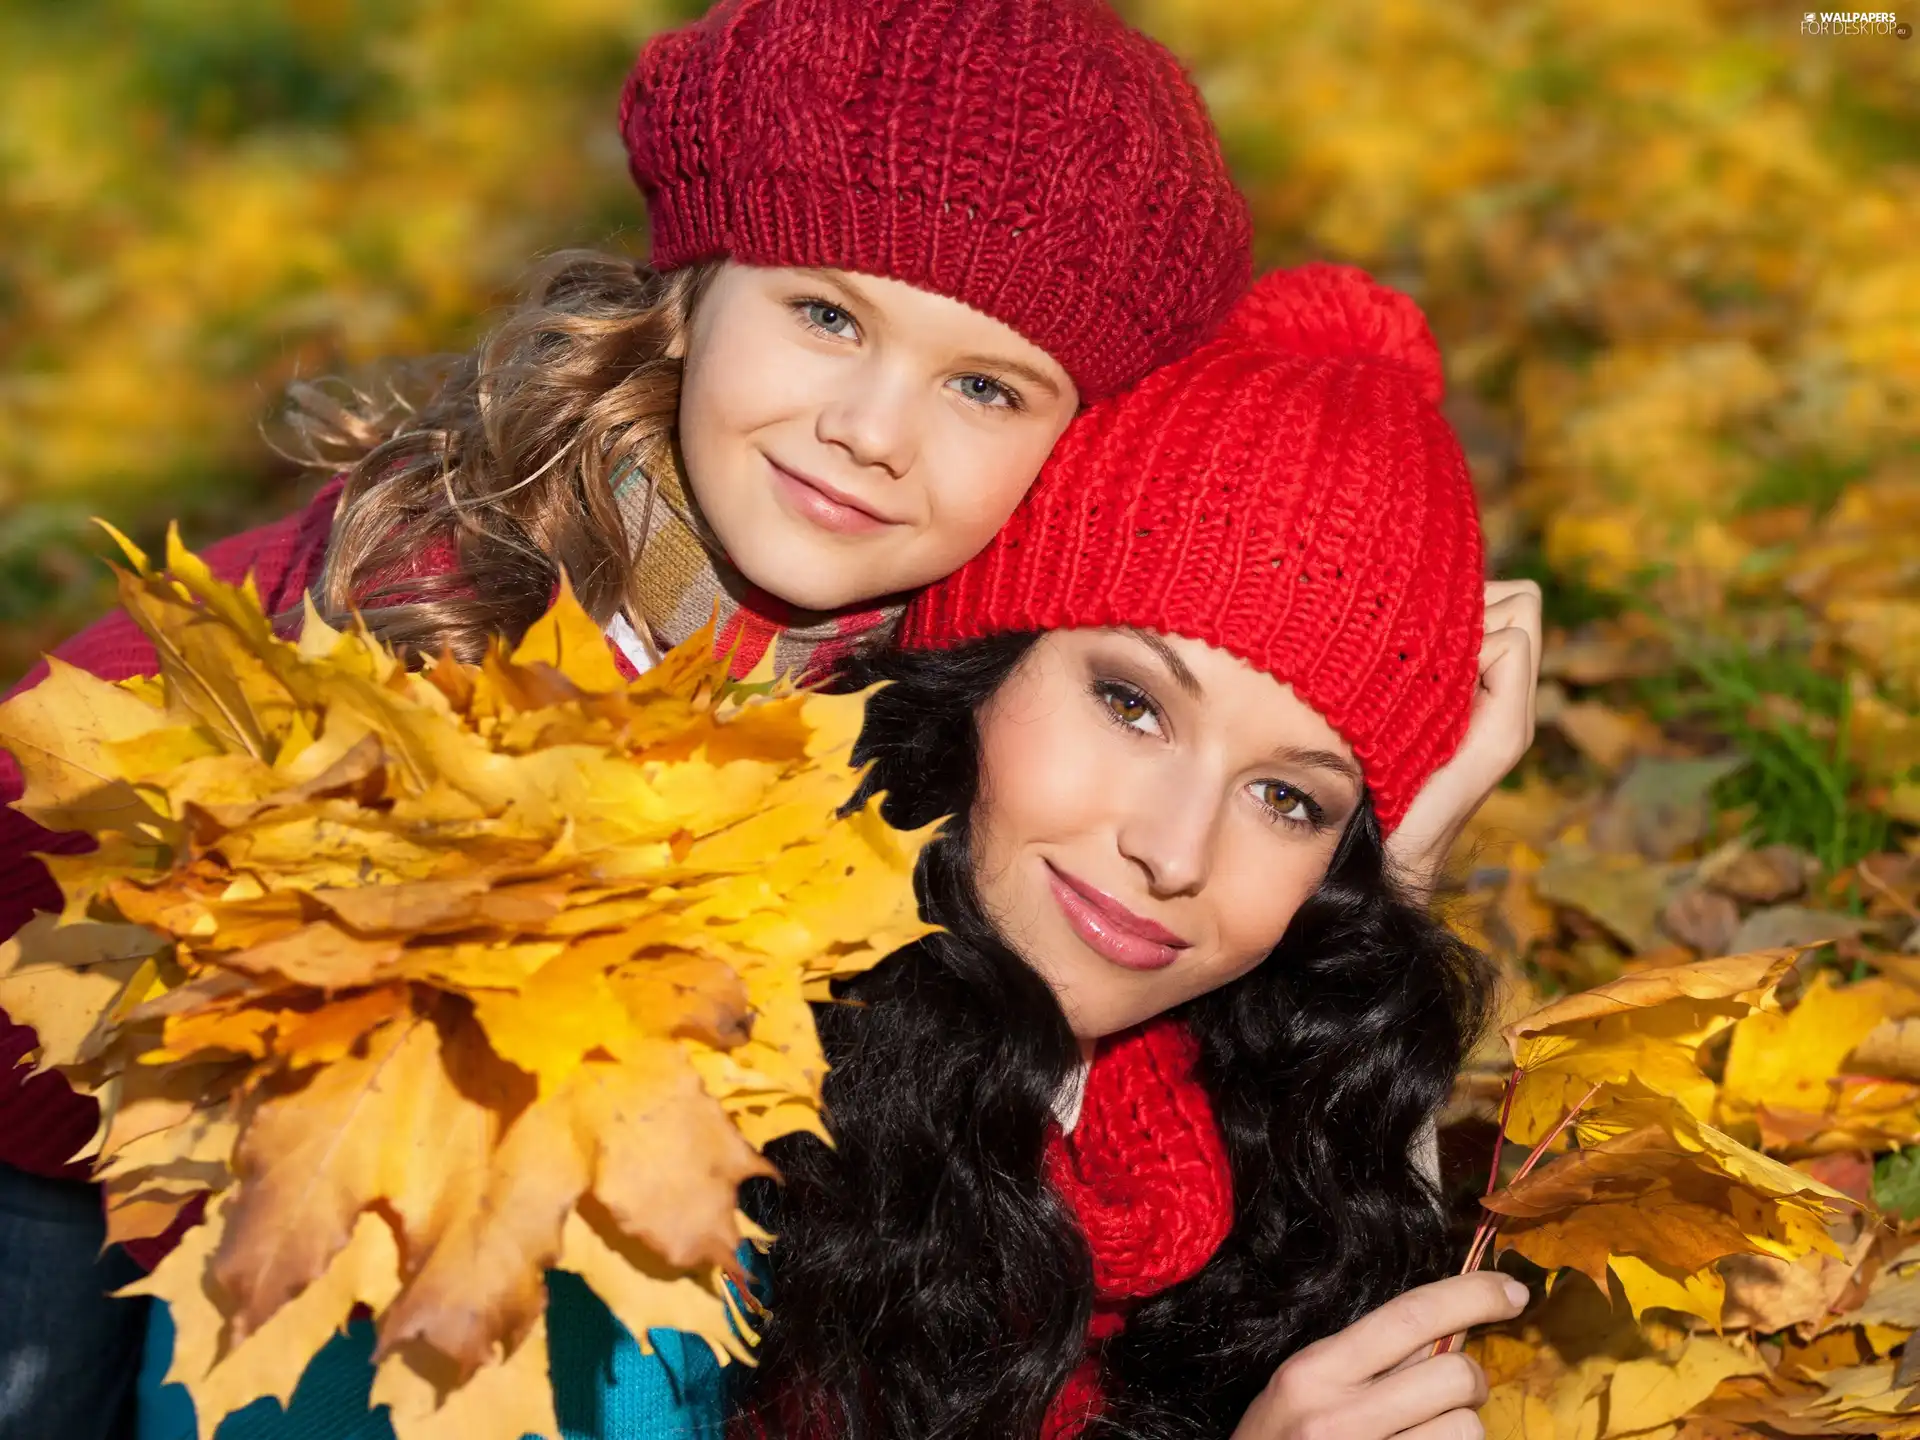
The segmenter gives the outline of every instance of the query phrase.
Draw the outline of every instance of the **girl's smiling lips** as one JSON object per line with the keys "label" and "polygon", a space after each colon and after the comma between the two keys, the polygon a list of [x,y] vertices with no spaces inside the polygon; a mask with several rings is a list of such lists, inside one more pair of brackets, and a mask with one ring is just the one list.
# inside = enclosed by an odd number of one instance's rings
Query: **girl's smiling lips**
{"label": "girl's smiling lips", "polygon": [[899,522],[881,513],[860,499],[825,482],[788,468],[767,456],[782,501],[804,518],[824,529],[844,534],[863,534],[886,528]]}
{"label": "girl's smiling lips", "polygon": [[1066,919],[1085,944],[1111,962],[1134,970],[1157,970],[1171,964],[1191,944],[1169,930],[1127,909],[1112,897],[1054,866],[1046,861],[1049,888]]}

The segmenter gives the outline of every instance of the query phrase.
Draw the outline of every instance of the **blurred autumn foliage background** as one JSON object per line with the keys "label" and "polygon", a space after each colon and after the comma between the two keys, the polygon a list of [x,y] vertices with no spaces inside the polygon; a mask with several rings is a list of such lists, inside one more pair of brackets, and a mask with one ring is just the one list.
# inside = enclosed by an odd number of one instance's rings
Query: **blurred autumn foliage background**
{"label": "blurred autumn foliage background", "polygon": [[[1509,1013],[1651,967],[1778,946],[1812,945],[1785,987],[1786,1010],[1745,1017],[1700,1051],[1711,1086],[1698,1115],[1893,1217],[1836,1221],[1833,1256],[1751,1261],[1724,1296],[1631,1329],[1586,1280],[1563,1281],[1542,1313],[1488,1350],[1500,1435],[1920,1434],[1904,1340],[1920,1323],[1920,1254],[1897,1222],[1919,1213],[1920,1009],[1920,225],[1920,43],[1883,36],[1802,36],[1799,11],[1741,0],[1350,0],[1125,0],[1124,12],[1186,56],[1202,81],[1259,224],[1264,264],[1321,256],[1359,262],[1423,301],[1449,358],[1451,398],[1484,498],[1495,572],[1542,582],[1549,623],[1539,745],[1463,846],[1446,904],[1509,974]],[[151,538],[176,515],[195,544],[288,510],[310,482],[275,457],[264,436],[285,381],[469,344],[537,251],[565,244],[645,245],[612,120],[620,75],[645,34],[705,8],[693,0],[13,0],[0,14],[0,673],[6,680],[108,603],[89,513]],[[1495,1039],[1464,1082],[1445,1149],[1462,1175],[1484,1168],[1508,1055]]]}

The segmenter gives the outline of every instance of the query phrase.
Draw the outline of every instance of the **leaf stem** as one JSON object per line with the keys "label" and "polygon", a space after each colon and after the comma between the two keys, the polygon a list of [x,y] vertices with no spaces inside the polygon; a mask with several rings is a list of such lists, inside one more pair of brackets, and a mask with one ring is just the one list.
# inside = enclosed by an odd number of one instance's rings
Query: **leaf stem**
{"label": "leaf stem", "polygon": [[1511,1070],[1505,1087],[1491,1159],[1488,1178],[1482,1197],[1491,1196],[1497,1188],[1506,1127],[1509,1122],[1516,1095],[1521,1072],[1516,1064]]}
{"label": "leaf stem", "polygon": [[[1550,1148],[1569,1127],[1602,1087],[1603,1082],[1596,1082],[1583,1097],[1567,1110],[1552,1130],[1537,1143],[1516,1173],[1511,1184],[1516,1184],[1531,1172]],[[1487,1210],[1476,1232],[1460,1274],[1470,1274],[1479,1269],[1496,1235],[1503,1217],[1497,1212]],[[1436,1342],[1430,1353],[1435,1356],[1452,1352],[1465,1337],[1456,1333]],[[1501,1129],[1503,1135],[1518,1074],[1517,1068],[1509,1083],[1506,1103],[1503,1107]],[[1499,1140],[1496,1139],[1494,1171],[1485,1194],[1489,1198],[1496,1190],[1493,1181],[1498,1173]]]}

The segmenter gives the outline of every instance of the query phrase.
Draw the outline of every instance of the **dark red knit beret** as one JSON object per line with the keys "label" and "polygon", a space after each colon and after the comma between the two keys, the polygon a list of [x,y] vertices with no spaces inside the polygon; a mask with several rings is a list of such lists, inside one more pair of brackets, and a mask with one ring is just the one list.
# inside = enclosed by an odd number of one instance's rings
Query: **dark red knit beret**
{"label": "dark red knit beret", "polygon": [[1111,393],[1200,344],[1248,285],[1251,226],[1198,93],[1170,52],[1120,21],[1105,0],[721,0],[701,21],[648,42],[626,84],[620,118],[634,176],[649,200],[654,263],[664,270],[719,256],[750,264],[834,268],[893,278],[959,300],[1009,325],[1059,361],[1089,401]]}
{"label": "dark red knit beret", "polygon": [[1476,501],[1459,442],[1437,408],[1444,387],[1439,353],[1414,302],[1348,267],[1313,265],[1261,279],[1213,342],[1075,420],[1016,515],[980,556],[909,603],[900,634],[907,645],[944,646],[1003,632],[1127,626],[1190,637],[1228,651],[1286,683],[1345,737],[1359,759],[1382,824],[1391,831],[1426,778],[1454,752],[1465,733],[1476,688],[1483,621],[1483,555]]}

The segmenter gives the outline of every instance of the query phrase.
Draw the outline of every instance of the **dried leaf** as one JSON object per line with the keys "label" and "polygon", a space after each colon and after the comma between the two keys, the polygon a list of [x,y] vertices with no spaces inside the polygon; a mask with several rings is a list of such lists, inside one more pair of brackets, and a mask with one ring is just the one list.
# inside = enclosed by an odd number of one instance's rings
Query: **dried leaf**
{"label": "dried leaf", "polygon": [[1851,1073],[1920,1082],[1920,1018],[1882,1019],[1863,1037],[1842,1064]]}
{"label": "dried leaf", "polygon": [[1877,1237],[1871,1228],[1854,1226],[1860,1233],[1839,1242],[1842,1253],[1836,1256],[1816,1251],[1791,1261],[1760,1255],[1731,1256],[1718,1267],[1727,1290],[1720,1323],[1727,1328],[1746,1328],[1764,1334],[1823,1321],[1840,1300]]}
{"label": "dried leaf", "polygon": [[1860,935],[1867,927],[1866,923],[1853,917],[1791,905],[1780,905],[1754,911],[1745,918],[1729,943],[1736,948],[1774,948],[1786,946],[1804,946]]}
{"label": "dried leaf", "polygon": [[1746,760],[1737,756],[1698,759],[1637,758],[1591,824],[1591,839],[1597,850],[1615,854],[1637,854],[1651,861],[1670,861],[1709,834],[1714,816],[1710,796],[1714,786],[1740,769]]}
{"label": "dried leaf", "polygon": [[1658,918],[1686,876],[1684,866],[1653,865],[1634,855],[1597,853],[1581,845],[1563,844],[1552,847],[1534,883],[1542,899],[1585,912],[1635,952],[1651,950],[1659,943]]}
{"label": "dried leaf", "polygon": [[1585,701],[1565,704],[1553,715],[1553,722],[1572,743],[1604,771],[1616,771],[1637,755],[1657,755],[1667,747],[1659,728],[1643,715],[1616,710],[1596,702]]}
{"label": "dried leaf", "polygon": [[1750,1346],[1709,1335],[1694,1335],[1672,1361],[1652,1358],[1626,1361],[1614,1373],[1608,1392],[1607,1437],[1639,1433],[1680,1419],[1709,1397],[1722,1382],[1733,1377],[1763,1373],[1767,1366]]}
{"label": "dried leaf", "polygon": [[1697,873],[1701,882],[1726,895],[1744,903],[1766,905],[1788,899],[1802,892],[1806,885],[1812,859],[1789,845],[1773,845],[1754,850],[1740,844],[1734,844],[1702,861]]}
{"label": "dried leaf", "polygon": [[1660,917],[1660,923],[1667,932],[1704,956],[1712,957],[1730,953],[1740,922],[1739,908],[1729,896],[1704,886],[1690,885],[1683,889],[1667,904]]}

